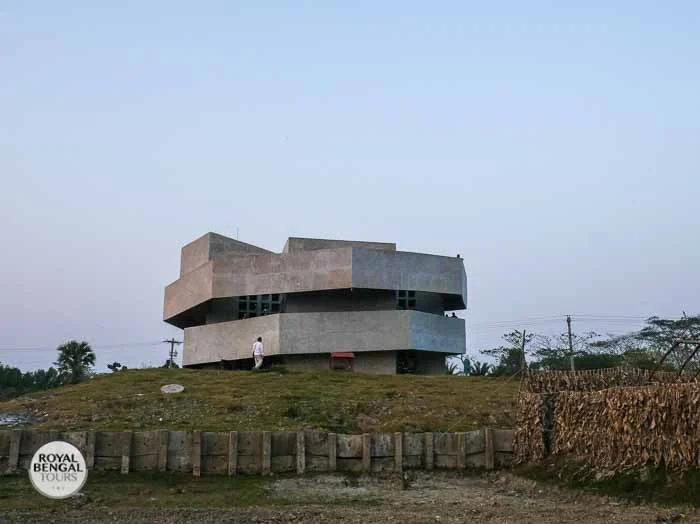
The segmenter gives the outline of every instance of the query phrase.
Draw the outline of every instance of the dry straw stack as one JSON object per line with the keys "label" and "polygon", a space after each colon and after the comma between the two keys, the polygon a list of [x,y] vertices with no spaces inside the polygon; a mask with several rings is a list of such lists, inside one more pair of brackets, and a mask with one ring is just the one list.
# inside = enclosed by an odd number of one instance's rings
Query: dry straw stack
{"label": "dry straw stack", "polygon": [[661,372],[652,373],[647,370],[616,368],[605,370],[571,372],[561,371],[542,371],[528,372],[523,378],[519,398],[519,411],[514,442],[515,462],[536,461],[550,454],[575,456],[584,459],[599,469],[622,470],[635,468],[650,464],[663,465],[670,469],[684,469],[700,466],[700,384],[697,378],[688,374],[678,377],[677,373]]}
{"label": "dry straw stack", "polygon": [[648,464],[663,465],[670,469],[681,470],[700,466],[700,384],[680,384],[658,384],[645,387],[617,388],[600,391],[580,392],[564,392],[559,395],[555,411],[553,452],[557,455],[569,455],[585,459],[596,468],[616,471],[642,467]]}
{"label": "dry straw stack", "polygon": [[516,462],[535,461],[543,459],[545,455],[545,451],[543,435],[543,422],[542,418],[544,403],[543,395],[521,391],[518,401],[518,410],[517,425],[513,442],[513,449]]}
{"label": "dry straw stack", "polygon": [[600,370],[568,371],[530,371],[525,376],[521,386],[525,391],[540,393],[555,393],[563,391],[596,391],[616,387],[644,386],[653,383],[697,382],[697,378],[689,374],[683,374],[680,378],[676,372],[658,371],[654,373],[649,370],[633,369],[620,367]]}

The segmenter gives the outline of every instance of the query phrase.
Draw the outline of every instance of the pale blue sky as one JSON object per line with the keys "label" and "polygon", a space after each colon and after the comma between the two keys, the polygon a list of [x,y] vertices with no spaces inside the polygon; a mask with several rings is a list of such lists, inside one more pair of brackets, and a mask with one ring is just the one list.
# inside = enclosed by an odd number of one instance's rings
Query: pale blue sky
{"label": "pale blue sky", "polygon": [[[700,207],[700,4],[691,2],[581,2],[577,8],[558,2],[352,2],[352,8],[309,2],[245,5],[235,2],[121,2],[108,9],[91,2],[1,2],[0,7],[0,291],[0,361],[29,369],[50,365],[54,351],[8,351],[17,348],[52,348],[71,338],[89,340],[96,348],[100,370],[113,359],[134,366],[165,361],[166,345],[149,344],[182,332],[161,322],[163,287],[177,278],[180,246],[208,231],[219,232],[278,251],[288,235],[395,241],[400,249],[464,256],[469,279],[468,353],[495,344],[512,326],[547,333],[564,329],[563,314],[574,314],[574,328],[621,331],[639,326],[635,319],[584,321],[582,315],[639,317],[700,312]],[[543,317],[547,319],[514,324],[502,321]]]}

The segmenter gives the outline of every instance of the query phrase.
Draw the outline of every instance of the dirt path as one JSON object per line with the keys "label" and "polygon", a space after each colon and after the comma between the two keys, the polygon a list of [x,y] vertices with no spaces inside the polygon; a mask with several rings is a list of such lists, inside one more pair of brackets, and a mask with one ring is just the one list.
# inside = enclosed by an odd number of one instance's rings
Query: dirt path
{"label": "dirt path", "polygon": [[659,523],[663,522],[700,523],[700,510],[685,508],[666,508],[650,505],[636,505],[584,493],[545,486],[507,474],[463,477],[454,474],[421,472],[413,474],[406,483],[399,478],[361,477],[357,478],[332,475],[298,478],[288,478],[272,481],[267,488],[265,499],[255,506],[199,510],[176,508],[171,509],[106,507],[88,503],[71,509],[0,512],[0,522],[131,522],[136,523],[235,522],[275,523],[279,522],[420,523],[451,523],[464,522],[553,524],[558,523]]}

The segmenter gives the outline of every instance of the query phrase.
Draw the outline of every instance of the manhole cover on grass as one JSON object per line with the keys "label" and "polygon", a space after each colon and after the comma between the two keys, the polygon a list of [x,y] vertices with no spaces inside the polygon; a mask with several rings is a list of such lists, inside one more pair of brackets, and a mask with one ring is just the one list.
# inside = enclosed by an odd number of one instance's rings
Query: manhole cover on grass
{"label": "manhole cover on grass", "polygon": [[169,384],[161,387],[161,392],[166,393],[179,393],[183,391],[184,391],[184,387],[182,385],[176,384]]}

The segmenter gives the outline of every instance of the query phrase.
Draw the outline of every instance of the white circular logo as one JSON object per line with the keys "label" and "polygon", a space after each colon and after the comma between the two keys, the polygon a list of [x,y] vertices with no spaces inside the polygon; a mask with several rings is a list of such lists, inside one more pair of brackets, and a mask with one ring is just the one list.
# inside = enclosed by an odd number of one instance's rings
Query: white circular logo
{"label": "white circular logo", "polygon": [[87,469],[85,460],[80,450],[68,442],[60,441],[54,441],[43,445],[35,453],[32,458],[29,469],[29,478],[35,489],[44,496],[55,499],[62,499],[72,496],[82,488],[87,479]]}

